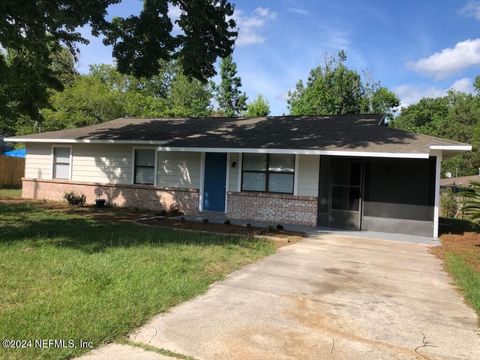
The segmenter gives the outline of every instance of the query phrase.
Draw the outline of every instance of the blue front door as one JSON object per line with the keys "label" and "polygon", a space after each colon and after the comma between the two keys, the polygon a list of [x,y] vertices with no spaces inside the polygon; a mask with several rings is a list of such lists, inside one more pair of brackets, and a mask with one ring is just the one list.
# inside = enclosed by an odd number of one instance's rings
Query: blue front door
{"label": "blue front door", "polygon": [[226,174],[226,167],[227,153],[206,153],[205,158],[204,190],[204,196],[203,209],[213,211],[225,211]]}

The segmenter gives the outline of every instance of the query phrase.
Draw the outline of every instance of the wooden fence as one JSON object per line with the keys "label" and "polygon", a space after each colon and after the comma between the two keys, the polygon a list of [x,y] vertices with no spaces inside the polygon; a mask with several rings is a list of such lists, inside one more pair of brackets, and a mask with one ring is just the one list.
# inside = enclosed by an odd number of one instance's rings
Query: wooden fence
{"label": "wooden fence", "polygon": [[25,159],[21,158],[5,156],[0,156],[0,187],[8,186],[17,187],[22,187],[21,179],[24,175],[25,165]]}

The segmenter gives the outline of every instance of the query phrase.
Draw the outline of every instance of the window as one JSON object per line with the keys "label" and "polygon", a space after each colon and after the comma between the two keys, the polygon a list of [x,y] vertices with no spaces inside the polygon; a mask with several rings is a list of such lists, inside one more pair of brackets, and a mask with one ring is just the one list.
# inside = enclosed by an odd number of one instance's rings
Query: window
{"label": "window", "polygon": [[154,185],[155,173],[155,150],[151,149],[134,149],[134,184]]}
{"label": "window", "polygon": [[293,194],[294,185],[295,155],[271,154],[242,154],[243,161],[242,168],[242,191],[252,191],[278,193],[284,193]]}
{"label": "window", "polygon": [[53,147],[53,179],[70,179],[70,159],[71,151],[70,147]]}

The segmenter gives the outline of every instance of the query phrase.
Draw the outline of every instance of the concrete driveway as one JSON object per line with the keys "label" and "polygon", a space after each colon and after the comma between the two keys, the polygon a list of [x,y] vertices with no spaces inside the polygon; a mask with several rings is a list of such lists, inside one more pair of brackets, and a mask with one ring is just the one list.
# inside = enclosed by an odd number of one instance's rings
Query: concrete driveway
{"label": "concrete driveway", "polygon": [[[237,271],[211,287],[207,293],[154,318],[151,322],[130,336],[131,341],[164,349],[202,359],[480,359],[480,338],[475,312],[463,302],[463,298],[451,284],[451,279],[442,269],[441,261],[430,254],[426,245],[322,234],[280,249],[277,254]],[[97,354],[101,357],[101,348]]]}

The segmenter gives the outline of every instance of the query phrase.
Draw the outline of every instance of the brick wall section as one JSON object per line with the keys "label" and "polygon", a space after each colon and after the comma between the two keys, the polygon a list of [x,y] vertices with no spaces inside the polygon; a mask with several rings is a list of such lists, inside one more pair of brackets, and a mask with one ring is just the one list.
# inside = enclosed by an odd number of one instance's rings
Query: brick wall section
{"label": "brick wall section", "polygon": [[249,220],[263,222],[270,222],[276,224],[296,224],[312,226],[316,226],[317,220],[317,197],[305,196],[299,196],[278,194],[241,192],[228,192],[228,217],[235,219]]}
{"label": "brick wall section", "polygon": [[94,204],[97,198],[105,199],[111,204],[115,206],[154,210],[160,210],[164,209],[169,210],[172,204],[178,204],[181,211],[187,214],[197,214],[199,205],[199,193],[197,189],[178,189],[156,188],[152,186],[116,184],[104,184],[81,182],[73,182],[61,180],[28,179],[23,178],[22,197],[32,199],[45,199],[49,200],[62,201],[65,193],[72,191],[76,193],[85,195],[87,199],[87,204]]}

